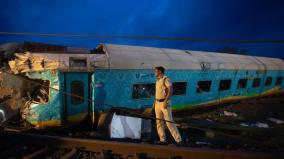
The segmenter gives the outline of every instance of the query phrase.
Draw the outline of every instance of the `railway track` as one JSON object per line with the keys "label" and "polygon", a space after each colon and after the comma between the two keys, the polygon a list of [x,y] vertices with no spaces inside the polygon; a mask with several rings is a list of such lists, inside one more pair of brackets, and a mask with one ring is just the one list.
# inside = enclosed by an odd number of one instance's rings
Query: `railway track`
{"label": "railway track", "polygon": [[1,148],[0,158],[66,158],[97,158],[122,159],[126,158],[131,159],[169,159],[167,158],[176,159],[181,159],[179,158],[187,159],[191,158],[198,159],[203,159],[207,158],[214,159],[235,159],[243,158],[241,159],[249,158],[247,159],[281,158],[282,155],[241,151],[215,150],[204,148],[178,147],[169,145],[167,146],[155,145],[139,143],[129,143],[113,141],[107,141],[88,139],[84,139],[63,137],[31,134],[11,132],[1,132],[0,135]]}
{"label": "railway track", "polygon": [[[184,158],[184,159],[191,158],[223,158],[221,159],[230,158],[283,158],[284,154],[282,141],[283,137],[281,126],[271,129],[261,129],[246,127],[241,127],[237,125],[232,125],[232,123],[220,123],[216,122],[207,124],[203,122],[188,120],[189,126],[194,126],[188,131],[190,138],[190,142],[198,141],[193,138],[195,128],[199,128],[207,130],[214,133],[214,148],[210,147],[200,147],[191,145],[191,147],[177,147],[173,145],[163,146],[146,143],[137,143],[110,141],[99,140],[87,135],[78,127],[76,131],[72,129],[75,134],[79,132],[79,136],[74,136],[64,137],[69,135],[69,130],[65,129],[62,134],[52,131],[44,132],[36,132],[17,129],[13,132],[7,128],[0,130],[0,158],[86,158],[126,158],[143,159]],[[284,112],[280,109],[283,101],[283,95],[270,98],[259,98],[242,101],[234,105],[233,110],[243,114],[247,117],[252,117],[256,111],[251,109],[257,107],[257,111],[265,117],[268,111],[274,110],[274,112]],[[227,143],[236,140],[231,146],[236,148],[227,150],[226,145],[218,146],[219,138],[223,140]],[[260,147],[255,151],[247,151],[248,149],[236,145],[248,145]],[[211,115],[217,114],[213,112],[204,115],[206,119]],[[199,138],[202,132],[195,133]],[[241,140],[235,137],[238,133]],[[222,113],[223,108],[218,108],[217,111],[221,110]],[[266,149],[271,146],[273,149]],[[256,152],[262,150],[263,146],[263,152]],[[230,117],[230,122],[233,120]],[[53,136],[50,136],[50,132]]]}

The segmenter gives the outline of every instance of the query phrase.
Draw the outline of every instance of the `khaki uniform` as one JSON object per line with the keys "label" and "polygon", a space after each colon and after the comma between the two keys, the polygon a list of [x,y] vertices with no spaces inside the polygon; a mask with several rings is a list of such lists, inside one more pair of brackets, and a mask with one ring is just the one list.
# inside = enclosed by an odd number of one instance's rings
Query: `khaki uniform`
{"label": "khaki uniform", "polygon": [[[167,107],[165,110],[163,107],[163,103],[165,102],[160,102],[156,100],[163,99],[165,99],[166,95],[165,88],[166,90],[166,87],[172,86],[170,79],[165,76],[161,77],[163,78],[157,79],[156,83],[155,104],[155,110],[156,118],[161,119],[167,120],[169,121],[173,121],[172,115],[171,104],[170,100],[169,99]],[[166,122],[166,124],[171,134],[175,140],[177,142],[181,142],[181,137],[179,132],[175,124],[168,122]],[[165,130],[165,122],[160,120],[156,120],[157,126],[157,130],[160,140],[160,141],[164,142],[166,141]]]}

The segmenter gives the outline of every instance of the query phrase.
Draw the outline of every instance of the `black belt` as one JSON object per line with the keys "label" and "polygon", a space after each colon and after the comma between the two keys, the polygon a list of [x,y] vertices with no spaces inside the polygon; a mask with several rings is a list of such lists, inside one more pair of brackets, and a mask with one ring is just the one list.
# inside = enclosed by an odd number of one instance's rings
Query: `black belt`
{"label": "black belt", "polygon": [[164,102],[166,100],[164,99],[156,99],[156,101],[160,102]]}

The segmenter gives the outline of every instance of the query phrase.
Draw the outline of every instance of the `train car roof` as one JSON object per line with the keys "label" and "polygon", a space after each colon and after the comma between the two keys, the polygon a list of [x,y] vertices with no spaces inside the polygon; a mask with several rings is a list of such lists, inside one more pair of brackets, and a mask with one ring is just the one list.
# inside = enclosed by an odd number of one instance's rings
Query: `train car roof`
{"label": "train car roof", "polygon": [[280,59],[276,58],[263,57],[243,55],[220,53],[215,52],[197,51],[172,49],[124,45],[108,44],[100,44],[98,47],[89,53],[70,53],[40,52],[24,52],[16,53],[16,60],[9,63],[10,67],[14,65],[14,69],[17,69],[17,63],[21,64],[25,60],[30,59],[40,64],[44,62],[48,64],[35,70],[24,69],[28,72],[50,69],[55,69],[73,71],[75,70],[80,71],[93,71],[97,69],[152,69],[157,66],[163,66],[167,69],[192,70],[256,70],[260,71],[269,70],[284,70],[284,61]]}
{"label": "train car roof", "polygon": [[109,63],[109,67],[115,69],[146,69],[153,68],[156,66],[163,66],[167,69],[178,69],[201,70],[205,70],[203,69],[212,70],[276,70],[284,70],[284,61],[277,58],[273,58],[253,56],[242,55],[221,53],[214,52],[198,51],[184,50],[161,48],[148,47],[136,46],[123,45],[105,44],[100,44],[102,45],[108,57]]}

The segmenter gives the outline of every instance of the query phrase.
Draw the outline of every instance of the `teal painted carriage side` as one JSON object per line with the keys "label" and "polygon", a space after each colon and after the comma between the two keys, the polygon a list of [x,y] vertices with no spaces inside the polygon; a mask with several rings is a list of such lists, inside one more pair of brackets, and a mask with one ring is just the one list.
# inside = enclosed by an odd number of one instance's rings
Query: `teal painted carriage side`
{"label": "teal painted carriage side", "polygon": [[[166,75],[174,82],[187,82],[186,95],[171,96],[172,103],[175,108],[183,108],[187,105],[189,107],[195,105],[234,96],[254,96],[277,87],[275,85],[275,81],[278,76],[283,76],[283,71],[269,71],[265,72],[251,71],[241,71],[219,70],[206,71],[194,70],[167,70]],[[94,82],[93,97],[95,101],[94,108],[97,111],[109,109],[113,106],[122,107],[126,107],[136,109],[152,107],[153,98],[139,99],[132,99],[132,89],[134,84],[141,84],[154,83],[156,79],[153,73],[153,70],[119,70],[115,69],[111,70],[103,70],[96,70],[93,77]],[[205,80],[212,80],[211,92],[196,93],[196,88],[198,81],[202,81]],[[231,79],[232,81],[230,89],[225,91],[219,91],[219,82],[223,79]],[[248,79],[247,88],[237,88],[238,80],[243,78]],[[261,78],[261,86],[257,88],[252,88],[253,78]],[[264,86],[266,77],[271,77],[273,78],[271,86]],[[282,90],[283,88],[283,81],[282,83]]]}
{"label": "teal painted carriage side", "polygon": [[[87,95],[89,87],[92,95],[90,98],[95,102],[91,103],[90,111],[95,112],[109,109],[114,106],[119,107],[126,107],[134,109],[141,109],[151,107],[153,102],[153,98],[137,99],[132,99],[133,87],[134,84],[142,84],[155,83],[156,78],[154,75],[153,70],[118,70],[100,69],[102,70],[97,70],[93,73],[65,73],[65,76],[62,72],[56,71],[49,71],[34,73],[28,73],[27,76],[32,79],[50,80],[50,87],[61,89],[58,91],[50,88],[50,98],[47,104],[32,104],[29,109],[30,113],[27,119],[30,122],[36,125],[55,125],[60,124],[63,119],[64,99],[64,95],[59,91],[65,91],[64,86],[66,80],[83,80],[86,85],[84,86],[85,90],[84,94]],[[269,71],[265,72],[249,71],[239,71],[219,70],[208,71],[190,70],[167,70],[166,75],[174,82],[187,82],[186,94],[182,95],[174,96],[171,98],[173,107],[177,109],[189,107],[199,104],[234,96],[254,96],[277,87],[274,85],[278,76],[284,77],[284,71]],[[87,109],[88,101],[87,103],[88,96],[83,96],[85,99],[83,104],[78,107],[69,108],[69,114],[70,116],[74,115],[87,114],[89,110]],[[198,81],[203,81],[206,80],[212,80],[211,92],[196,93],[196,88]],[[231,79],[232,81],[230,90],[219,92],[219,83],[221,79]],[[237,88],[238,79],[247,78],[248,80],[247,87],[242,89]],[[252,88],[253,78],[261,78],[261,86],[257,88]],[[272,86],[264,86],[265,80],[268,77],[272,77]],[[91,78],[86,82],[87,78],[81,78],[90,74]],[[284,85],[282,81],[282,86],[277,86],[283,90]],[[72,93],[70,89],[66,89],[68,94]],[[66,101],[69,106],[71,101]],[[88,82],[91,86],[88,87]]]}

